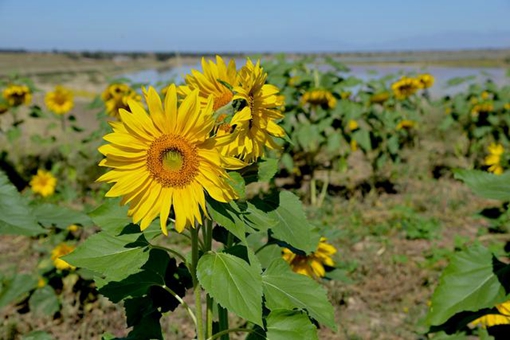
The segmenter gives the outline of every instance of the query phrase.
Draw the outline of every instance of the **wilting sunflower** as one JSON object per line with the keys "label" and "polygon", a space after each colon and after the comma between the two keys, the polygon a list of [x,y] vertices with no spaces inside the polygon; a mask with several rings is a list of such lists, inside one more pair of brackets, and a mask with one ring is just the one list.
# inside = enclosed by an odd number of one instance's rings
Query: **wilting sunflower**
{"label": "wilting sunflower", "polygon": [[433,86],[435,80],[433,76],[430,74],[426,73],[424,74],[419,74],[417,77],[417,79],[419,83],[420,88],[427,89],[425,88],[429,88]]}
{"label": "wilting sunflower", "polygon": [[113,83],[106,88],[101,95],[102,100],[105,103],[106,111],[111,117],[119,118],[119,110],[122,109],[128,110],[129,108],[127,102],[130,100],[134,100],[141,103],[141,96],[128,85],[123,83]]}
{"label": "wilting sunflower", "polygon": [[409,130],[415,127],[416,123],[414,121],[410,120],[402,120],[397,124],[396,129],[397,130],[403,130],[401,129]]}
{"label": "wilting sunflower", "polygon": [[39,169],[36,175],[33,176],[30,182],[30,185],[33,192],[39,194],[44,197],[50,196],[54,194],[56,185],[58,180],[49,172]]}
{"label": "wilting sunflower", "polygon": [[99,165],[114,168],[97,180],[116,184],[106,193],[107,197],[123,196],[121,204],[130,204],[128,212],[134,223],[139,223],[142,230],[146,229],[159,214],[161,229],[167,235],[166,222],[172,210],[175,221],[175,229],[181,233],[185,227],[202,224],[202,213],[206,215],[205,195],[207,194],[217,201],[228,202],[236,197],[234,190],[227,181],[228,177],[218,148],[220,141],[209,136],[215,123],[213,116],[213,101],[212,96],[203,108],[196,90],[187,95],[178,108],[176,86],[170,85],[163,105],[159,96],[154,88],[150,88],[145,94],[150,116],[138,102],[132,100],[128,101],[130,112],[120,109],[120,121],[111,123],[113,132],[103,138],[110,143],[100,147],[99,151],[106,157]]}
{"label": "wilting sunflower", "polygon": [[325,276],[325,270],[324,266],[332,267],[335,265],[332,257],[337,251],[335,247],[327,243],[327,238],[321,237],[318,247],[316,251],[307,256],[300,255],[293,253],[290,249],[284,248],[282,256],[284,260],[288,262],[294,272],[308,276],[317,279]]}
{"label": "wilting sunflower", "polygon": [[76,268],[65,261],[61,259],[61,257],[70,253],[75,249],[75,247],[67,244],[65,243],[61,243],[54,248],[51,253],[51,258],[53,262],[55,267],[59,270],[73,270]]}
{"label": "wilting sunflower", "polygon": [[199,94],[200,100],[203,105],[207,103],[209,95],[213,95],[213,110],[215,111],[231,102],[234,95],[232,88],[238,84],[239,80],[235,62],[232,58],[227,65],[220,56],[216,56],[216,65],[212,60],[206,61],[205,57],[201,61],[203,73],[196,70],[191,70],[191,75],[187,75],[185,79],[186,85],[178,86],[178,95],[184,96],[190,93],[194,90],[199,90]]}
{"label": "wilting sunflower", "polygon": [[16,107],[22,105],[27,105],[31,102],[32,96],[31,92],[28,86],[24,85],[19,85],[11,84],[3,90],[3,97],[11,107]]}
{"label": "wilting sunflower", "polygon": [[330,91],[318,89],[312,90],[303,94],[301,101],[302,105],[310,104],[312,106],[320,106],[326,108],[332,109],[336,107],[337,100]]}
{"label": "wilting sunflower", "polygon": [[72,91],[62,86],[58,85],[53,92],[48,92],[45,97],[45,103],[49,110],[57,114],[61,115],[66,113],[70,111],[74,106],[73,95]]}
{"label": "wilting sunflower", "polygon": [[417,79],[411,78],[404,76],[399,80],[393,83],[391,87],[393,91],[396,98],[401,100],[406,98],[412,95],[417,92],[420,87],[420,83]]}
{"label": "wilting sunflower", "polygon": [[490,327],[498,325],[510,324],[510,301],[508,301],[503,303],[496,305],[496,309],[498,310],[499,314],[488,314],[481,317],[477,319],[470,323],[470,326],[473,327],[480,325],[484,328]]}
{"label": "wilting sunflower", "polygon": [[488,171],[498,175],[502,174],[504,169],[503,168],[501,164],[501,158],[504,152],[504,148],[502,144],[491,143],[488,147],[489,155],[485,157],[484,164],[488,166],[489,166]]}

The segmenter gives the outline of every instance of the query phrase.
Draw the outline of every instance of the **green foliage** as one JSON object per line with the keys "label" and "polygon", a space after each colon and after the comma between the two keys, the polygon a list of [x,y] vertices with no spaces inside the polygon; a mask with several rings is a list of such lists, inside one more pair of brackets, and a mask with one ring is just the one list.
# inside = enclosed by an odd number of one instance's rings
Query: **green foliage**
{"label": "green foliage", "polygon": [[44,314],[49,316],[53,315],[60,310],[60,303],[54,289],[50,286],[47,285],[43,287],[35,290],[33,294],[30,297],[29,302],[30,310],[35,311],[33,312]]}
{"label": "green foliage", "polygon": [[274,310],[267,316],[267,340],[274,340],[301,339],[313,340],[318,339],[317,335],[317,331],[315,327],[304,313],[296,311],[284,310]]}
{"label": "green foliage", "polygon": [[23,297],[27,294],[37,286],[37,279],[31,275],[27,274],[17,274],[13,277],[1,277],[0,294],[0,307],[3,307],[10,303],[19,299]]}
{"label": "green foliage", "polygon": [[472,189],[475,194],[486,198],[504,201],[510,201],[510,171],[501,175],[496,175],[478,170],[454,170],[455,178],[462,180],[468,187]]}

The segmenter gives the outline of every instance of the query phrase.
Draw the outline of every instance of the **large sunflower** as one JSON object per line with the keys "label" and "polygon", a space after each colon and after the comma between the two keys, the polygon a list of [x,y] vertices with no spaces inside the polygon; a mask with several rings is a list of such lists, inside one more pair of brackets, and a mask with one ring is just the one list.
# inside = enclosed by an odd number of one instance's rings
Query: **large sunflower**
{"label": "large sunflower", "polygon": [[284,117],[282,113],[278,108],[283,105],[282,96],[278,95],[279,90],[275,85],[265,84],[267,75],[260,66],[260,60],[255,66],[249,58],[246,64],[240,71],[240,80],[239,85],[234,87],[235,96],[233,100],[240,99],[245,101],[247,106],[248,112],[243,112],[243,119],[238,120],[244,124],[239,124],[236,129],[237,134],[235,142],[231,143],[226,146],[226,154],[233,156],[237,156],[248,162],[254,161],[259,157],[264,155],[264,147],[271,149],[279,149],[272,137],[285,137],[285,131],[275,122]]}
{"label": "large sunflower", "polygon": [[74,106],[73,95],[72,91],[62,86],[58,85],[53,92],[48,92],[45,97],[45,103],[49,110],[57,114],[61,115],[66,113],[70,111]]}
{"label": "large sunflower", "polygon": [[99,151],[107,157],[99,164],[114,169],[99,178],[98,181],[117,182],[107,193],[107,197],[124,196],[120,204],[130,204],[128,212],[134,223],[139,223],[143,231],[159,214],[162,233],[167,234],[166,222],[172,210],[175,220],[175,228],[179,233],[186,227],[202,223],[202,213],[206,215],[205,195],[207,194],[217,201],[227,202],[235,198],[236,194],[227,181],[228,177],[222,158],[218,150],[218,139],[209,136],[214,125],[212,96],[203,108],[199,102],[198,90],[192,91],[178,107],[175,85],[170,85],[163,105],[156,91],[151,87],[145,95],[150,115],[135,101],[129,100],[130,113],[122,108],[119,112],[122,121],[111,123],[114,132],[103,137],[110,143],[100,147]]}
{"label": "large sunflower", "polygon": [[3,96],[10,106],[15,107],[22,105],[27,105],[31,102],[32,96],[31,92],[28,86],[24,85],[19,85],[11,84],[3,90]]}
{"label": "large sunflower", "polygon": [[202,104],[207,103],[208,98],[211,94],[213,97],[213,110],[215,111],[229,103],[233,98],[233,91],[230,89],[238,84],[238,76],[235,61],[231,60],[227,65],[220,56],[216,56],[216,65],[212,60],[206,61],[204,57],[201,61],[203,73],[196,70],[191,70],[192,75],[187,75],[185,79],[186,85],[179,86],[178,91],[179,95],[184,96],[195,90],[199,90],[199,96]]}

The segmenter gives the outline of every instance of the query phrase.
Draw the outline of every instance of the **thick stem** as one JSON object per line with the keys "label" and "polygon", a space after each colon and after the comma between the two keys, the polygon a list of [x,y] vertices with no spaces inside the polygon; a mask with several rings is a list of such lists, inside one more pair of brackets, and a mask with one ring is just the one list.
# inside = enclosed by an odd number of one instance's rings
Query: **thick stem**
{"label": "thick stem", "polygon": [[229,333],[229,329],[228,310],[218,305],[219,328],[219,332],[215,334],[215,338],[217,338],[220,334],[221,336],[221,340],[230,340]]}
{"label": "thick stem", "polygon": [[[214,302],[212,297],[207,294],[206,299],[206,338],[210,337],[213,333],[213,304]],[[203,228],[203,233],[204,241],[203,239],[204,248],[204,252],[208,252],[208,251],[212,250],[212,232],[213,224],[212,220],[205,219],[205,228]]]}
{"label": "thick stem", "polygon": [[213,335],[213,306],[214,302],[213,298],[208,295],[207,294],[206,301],[207,306],[206,317],[206,338],[207,338]]}
{"label": "thick stem", "polygon": [[201,289],[197,277],[197,267],[199,256],[199,250],[198,237],[199,239],[198,231],[199,233],[198,226],[190,228],[191,240],[192,244],[191,269],[191,273],[193,282],[193,286],[195,298],[195,313],[197,320],[197,340],[205,340],[204,332],[202,312]]}
{"label": "thick stem", "polygon": [[213,336],[210,337],[206,340],[212,340],[216,339],[221,336],[222,337],[222,340],[225,338],[223,338],[226,334],[228,336],[229,333],[238,332],[243,332],[252,333],[253,331],[253,330],[245,328],[237,328],[233,329],[228,329],[217,333]]}

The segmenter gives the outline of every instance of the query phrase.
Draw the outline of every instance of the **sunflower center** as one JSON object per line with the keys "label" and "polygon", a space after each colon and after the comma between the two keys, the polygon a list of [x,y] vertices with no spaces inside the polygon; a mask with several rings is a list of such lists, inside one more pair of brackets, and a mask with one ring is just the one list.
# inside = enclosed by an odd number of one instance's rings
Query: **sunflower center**
{"label": "sunflower center", "polygon": [[222,107],[226,105],[232,100],[233,96],[232,92],[230,91],[225,91],[227,92],[223,92],[221,95],[214,98],[213,109],[215,111]]}
{"label": "sunflower center", "polygon": [[147,166],[152,177],[164,187],[176,187],[181,188],[186,186],[191,183],[198,173],[199,167],[199,161],[196,146],[189,143],[186,139],[181,136],[169,135],[163,135],[154,141],[151,145],[147,153]]}
{"label": "sunflower center", "polygon": [[67,98],[64,94],[60,93],[56,93],[54,97],[54,102],[58,105],[63,105],[67,102]]}

